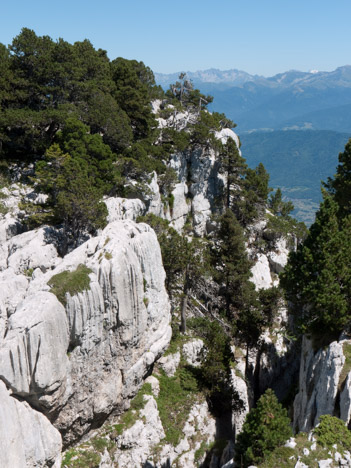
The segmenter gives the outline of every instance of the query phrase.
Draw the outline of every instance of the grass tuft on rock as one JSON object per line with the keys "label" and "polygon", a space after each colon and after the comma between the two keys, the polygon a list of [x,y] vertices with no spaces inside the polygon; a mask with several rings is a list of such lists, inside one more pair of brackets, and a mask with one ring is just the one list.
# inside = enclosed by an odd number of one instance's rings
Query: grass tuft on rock
{"label": "grass tuft on rock", "polygon": [[56,295],[59,301],[65,306],[67,305],[66,293],[68,293],[72,296],[76,294],[85,290],[89,289],[90,285],[90,280],[89,275],[93,271],[84,265],[80,264],[75,271],[64,271],[54,276],[49,280],[48,284],[51,288],[51,292]]}

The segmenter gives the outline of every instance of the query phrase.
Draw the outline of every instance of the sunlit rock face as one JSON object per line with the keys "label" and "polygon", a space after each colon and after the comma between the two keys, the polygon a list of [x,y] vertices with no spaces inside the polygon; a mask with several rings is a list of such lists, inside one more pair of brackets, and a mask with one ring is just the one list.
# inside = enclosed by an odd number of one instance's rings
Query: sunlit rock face
{"label": "sunlit rock face", "polygon": [[351,346],[351,341],[342,337],[339,341],[335,341],[325,348],[314,351],[311,341],[305,338],[303,340],[299,381],[299,391],[295,399],[294,406],[294,427],[300,431],[309,431],[318,423],[321,415],[328,414],[334,415],[337,411],[346,423],[350,423],[350,404],[351,398],[349,365],[346,361],[344,350],[345,346]]}
{"label": "sunlit rock face", "polygon": [[[1,340],[0,351],[0,378],[11,392],[45,414],[63,435],[65,443],[74,441],[90,429],[91,425],[102,420],[114,410],[122,410],[128,403],[128,398],[136,392],[154,362],[167,347],[171,337],[169,303],[164,284],[165,277],[159,245],[155,234],[147,224],[137,224],[130,219],[109,223],[99,236],[89,240],[63,258],[58,258],[55,248],[45,244],[45,237],[40,230],[33,236],[26,233],[8,240],[8,247],[15,246],[4,250],[5,263],[12,265],[1,272],[0,280],[5,286],[0,297]],[[50,290],[48,283],[53,276],[65,271],[75,271],[79,265],[87,265],[90,283],[89,288],[72,296],[66,294],[65,307]],[[25,274],[30,267],[30,276]]]}

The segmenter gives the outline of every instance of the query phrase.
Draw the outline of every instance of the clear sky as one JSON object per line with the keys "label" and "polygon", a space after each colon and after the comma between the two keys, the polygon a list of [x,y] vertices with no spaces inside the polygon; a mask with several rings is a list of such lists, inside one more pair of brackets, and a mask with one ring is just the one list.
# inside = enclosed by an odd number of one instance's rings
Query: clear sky
{"label": "clear sky", "polygon": [[48,35],[54,39],[61,37],[71,43],[88,38],[95,47],[107,50],[110,60],[120,56],[130,59],[141,60],[156,72],[170,73],[180,71],[193,71],[211,68],[244,70],[250,73],[268,76],[292,69],[307,71],[311,69],[330,71],[342,65],[351,64],[351,0],[255,0],[99,0],[60,0],[56,2],[45,0],[18,0],[1,4],[0,42],[8,45],[24,26],[33,29],[37,35]]}

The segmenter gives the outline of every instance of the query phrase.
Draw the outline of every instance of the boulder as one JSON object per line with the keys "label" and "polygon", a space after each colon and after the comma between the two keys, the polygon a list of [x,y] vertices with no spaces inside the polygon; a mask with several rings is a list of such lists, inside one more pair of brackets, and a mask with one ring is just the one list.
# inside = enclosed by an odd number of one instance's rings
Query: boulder
{"label": "boulder", "polygon": [[265,289],[272,287],[272,280],[269,263],[266,255],[262,254],[258,254],[257,260],[254,265],[251,269],[252,276],[250,279],[255,285],[256,291],[262,288]]}
{"label": "boulder", "polygon": [[50,408],[57,402],[64,392],[68,365],[67,355],[68,341],[68,325],[64,308],[53,294],[46,292],[39,292],[38,294],[27,296],[19,306],[16,311],[8,320],[6,336],[0,347],[0,379],[5,382],[14,394],[22,397],[36,406]]}
{"label": "boulder", "polygon": [[57,468],[61,467],[61,457],[62,443],[60,433],[52,426],[47,418],[42,414],[34,410],[25,402],[21,402],[11,396],[4,383],[0,381],[0,466],[4,467],[19,468],[25,467],[30,468],[48,467]]}
{"label": "boulder", "polygon": [[320,349],[315,353],[313,349],[311,341],[304,336],[301,353],[301,360],[299,382],[299,391],[295,398],[294,405],[294,428],[300,431],[308,432],[318,424],[320,416],[326,414],[334,414],[335,406],[338,393],[339,379],[345,360],[343,352],[343,342],[334,341],[325,349]]}
{"label": "boulder", "polygon": [[109,223],[116,221],[128,219],[135,221],[140,216],[144,215],[146,208],[144,203],[139,199],[128,199],[117,197],[111,197],[104,200],[108,210],[108,215],[107,219]]}

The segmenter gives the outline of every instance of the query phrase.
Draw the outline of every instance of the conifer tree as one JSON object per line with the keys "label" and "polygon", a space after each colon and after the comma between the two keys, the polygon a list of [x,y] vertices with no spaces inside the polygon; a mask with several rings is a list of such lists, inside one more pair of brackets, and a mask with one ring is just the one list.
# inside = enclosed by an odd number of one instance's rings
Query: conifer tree
{"label": "conifer tree", "polygon": [[233,207],[234,200],[238,200],[240,197],[240,193],[242,189],[242,180],[247,168],[244,158],[240,154],[235,141],[231,138],[229,138],[219,153],[220,168],[220,172],[226,176],[226,183],[224,197],[225,195],[225,206],[227,209]]}
{"label": "conifer tree", "polygon": [[280,188],[278,188],[275,192],[275,193],[271,195],[268,205],[269,207],[272,211],[274,215],[280,216],[284,218],[288,216],[294,209],[294,205],[290,201],[286,202],[283,201],[282,192]]}
{"label": "conifer tree", "polygon": [[317,214],[315,223],[311,226],[309,234],[304,242],[296,251],[290,254],[289,261],[281,278],[281,283],[285,290],[287,297],[293,304],[298,318],[301,330],[319,335],[324,334],[331,338],[350,326],[351,318],[351,243],[350,239],[351,215],[351,139],[347,144],[344,152],[339,155],[339,164],[334,178],[329,178],[326,187],[328,192],[324,191],[324,199]]}
{"label": "conifer tree", "polygon": [[337,171],[334,178],[329,178],[327,184],[324,184],[328,190],[334,197],[339,206],[340,215],[343,216],[351,213],[351,138],[346,145],[344,152],[339,154],[339,163],[337,167]]}
{"label": "conifer tree", "polygon": [[287,297],[293,304],[298,317],[298,321],[302,331],[313,332],[318,334],[332,332],[340,332],[347,326],[351,319],[351,243],[350,239],[351,215],[340,221],[338,217],[339,206],[333,197],[325,193],[323,202],[316,216],[316,221],[311,227],[309,234],[304,243],[298,247],[297,251],[290,254],[288,265],[281,276],[281,283],[287,293]]}
{"label": "conifer tree", "polygon": [[257,406],[250,411],[245,420],[242,431],[238,436],[235,446],[235,454],[236,466],[245,468],[251,465],[255,465],[261,463],[267,455],[277,447],[285,443],[288,438],[293,434],[290,425],[290,421],[287,415],[287,411],[281,406],[272,390],[268,389],[260,398],[257,403]]}

